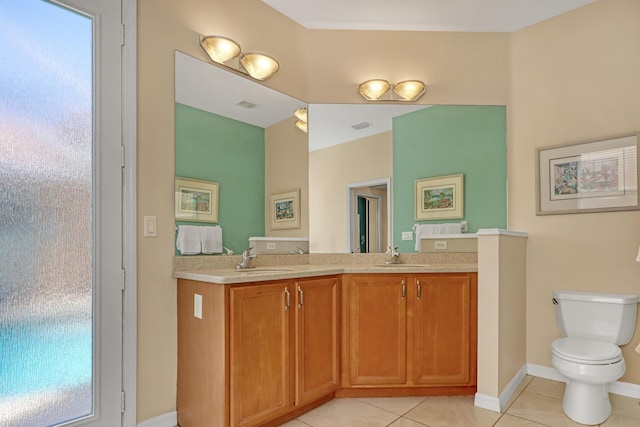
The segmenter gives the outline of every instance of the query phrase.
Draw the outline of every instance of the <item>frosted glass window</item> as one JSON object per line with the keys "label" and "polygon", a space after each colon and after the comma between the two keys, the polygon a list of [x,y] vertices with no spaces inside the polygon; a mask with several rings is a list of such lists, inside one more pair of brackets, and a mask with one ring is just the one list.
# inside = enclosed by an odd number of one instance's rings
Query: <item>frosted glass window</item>
{"label": "frosted glass window", "polygon": [[92,20],[84,15],[43,0],[0,0],[0,158],[0,425],[28,427],[57,425],[91,415],[94,411],[93,344],[93,261],[92,80]]}

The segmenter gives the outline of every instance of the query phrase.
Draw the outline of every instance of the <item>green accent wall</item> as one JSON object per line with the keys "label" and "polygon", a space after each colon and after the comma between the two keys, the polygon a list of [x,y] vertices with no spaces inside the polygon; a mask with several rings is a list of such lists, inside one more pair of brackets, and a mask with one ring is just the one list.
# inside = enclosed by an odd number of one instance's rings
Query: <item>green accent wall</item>
{"label": "green accent wall", "polygon": [[[507,228],[506,171],[506,110],[504,106],[435,106],[397,117],[393,121],[393,243],[399,247],[400,252],[415,252],[415,241],[402,241],[401,236],[402,231],[411,231],[415,223],[468,222],[468,233],[484,228]],[[414,184],[416,179],[456,174],[464,173],[464,219],[437,221],[416,221],[414,217]]]}
{"label": "green accent wall", "polygon": [[[223,245],[240,254],[248,245],[248,238],[252,236],[264,236],[264,194],[265,160],[264,129],[181,104],[175,103],[175,176],[219,182],[219,224],[222,228]],[[176,222],[182,224],[208,225],[207,223]],[[180,254],[176,248],[176,255]]]}

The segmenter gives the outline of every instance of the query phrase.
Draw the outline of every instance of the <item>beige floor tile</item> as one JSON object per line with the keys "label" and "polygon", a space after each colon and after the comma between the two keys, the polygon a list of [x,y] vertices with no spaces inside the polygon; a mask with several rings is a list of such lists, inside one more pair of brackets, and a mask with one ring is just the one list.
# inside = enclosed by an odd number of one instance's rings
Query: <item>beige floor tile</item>
{"label": "beige floor tile", "polygon": [[512,416],[508,414],[504,414],[498,421],[495,425],[495,427],[539,427],[544,425],[536,422]]}
{"label": "beige floor tile", "polygon": [[[613,394],[609,394],[610,399],[612,406],[612,414],[639,419],[640,419],[640,399],[630,397]],[[638,425],[640,426],[640,421],[638,421]]]}
{"label": "beige floor tile", "polygon": [[524,390],[534,378],[533,376],[529,375],[525,375],[525,377],[518,387],[518,390]]}
{"label": "beige floor tile", "polygon": [[581,424],[575,423],[565,415],[562,406],[562,399],[550,397],[525,390],[505,413],[521,418],[536,422],[547,426],[556,427],[565,427],[584,426]]}
{"label": "beige floor tile", "polygon": [[501,415],[498,413],[473,406],[473,396],[455,396],[451,397],[441,396],[427,397],[422,403],[405,415],[406,418],[425,424],[431,427],[453,427],[457,426],[466,427],[492,427]]}
{"label": "beige floor tile", "polygon": [[281,425],[280,427],[309,427],[309,425],[300,421],[296,419],[293,420]]}
{"label": "beige floor tile", "polygon": [[314,427],[366,427],[387,426],[399,418],[397,415],[360,401],[356,399],[335,399],[299,417],[297,419]]}
{"label": "beige floor tile", "polygon": [[401,397],[387,398],[381,397],[383,398],[358,398],[358,400],[387,411],[399,415],[403,415],[415,407],[426,399],[426,397]]}
{"label": "beige floor tile", "polygon": [[397,420],[388,427],[425,427],[425,424],[419,423],[417,422],[403,417]]}
{"label": "beige floor tile", "polygon": [[605,427],[636,427],[640,426],[640,419],[636,418],[630,417],[614,414],[613,414],[600,426]]}
{"label": "beige floor tile", "polygon": [[564,382],[554,381],[546,379],[536,377],[529,383],[525,390],[529,392],[535,393],[554,398],[562,399],[564,395],[564,392],[566,385]]}

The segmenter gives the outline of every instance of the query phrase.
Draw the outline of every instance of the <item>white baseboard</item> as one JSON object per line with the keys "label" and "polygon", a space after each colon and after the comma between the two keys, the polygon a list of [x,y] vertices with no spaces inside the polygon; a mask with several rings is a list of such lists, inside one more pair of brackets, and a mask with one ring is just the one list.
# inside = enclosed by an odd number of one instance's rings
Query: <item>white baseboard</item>
{"label": "white baseboard", "polygon": [[[568,380],[558,372],[555,368],[531,364],[526,364],[517,373],[501,393],[499,397],[476,393],[474,403],[475,406],[490,410],[496,412],[501,412],[505,409],[507,404],[516,392],[520,384],[527,374],[532,376],[555,381],[564,382]],[[617,381],[609,385],[609,392],[615,394],[633,398],[640,399],[640,385]]]}
{"label": "white baseboard", "polygon": [[137,427],[177,427],[177,412],[173,411],[175,412],[170,412],[141,422],[137,424]]}
{"label": "white baseboard", "polygon": [[[533,376],[556,381],[567,382],[567,379],[557,372],[556,368],[541,366],[539,365],[527,364],[527,373]],[[633,398],[640,399],[640,385],[626,382],[617,381],[609,384],[609,392],[615,394]]]}
{"label": "white baseboard", "polygon": [[496,412],[501,412],[506,408],[507,404],[516,392],[520,384],[527,374],[527,368],[525,364],[512,379],[502,392],[499,397],[496,397],[478,393],[475,396],[474,405],[486,409]]}

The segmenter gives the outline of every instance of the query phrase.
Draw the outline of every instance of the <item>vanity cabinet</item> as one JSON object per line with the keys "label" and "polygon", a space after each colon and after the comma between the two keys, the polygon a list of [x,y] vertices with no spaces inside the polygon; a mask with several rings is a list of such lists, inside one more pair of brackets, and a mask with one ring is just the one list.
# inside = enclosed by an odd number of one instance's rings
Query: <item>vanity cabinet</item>
{"label": "vanity cabinet", "polygon": [[[286,417],[319,404],[331,398],[338,385],[338,329],[339,279],[336,275],[324,277],[281,280],[233,285],[221,285],[181,279],[178,284],[178,419],[180,427],[243,426],[267,425],[273,420]],[[202,299],[202,319],[194,315],[194,295],[200,295]]]}
{"label": "vanity cabinet", "polygon": [[371,391],[370,395],[393,394],[407,394],[407,388],[430,388],[421,391],[426,394],[441,392],[445,387],[448,394],[464,394],[473,392],[476,380],[477,316],[477,273],[429,273],[425,274],[356,274],[344,276],[343,299],[343,360],[341,396],[358,395],[357,389]]}

